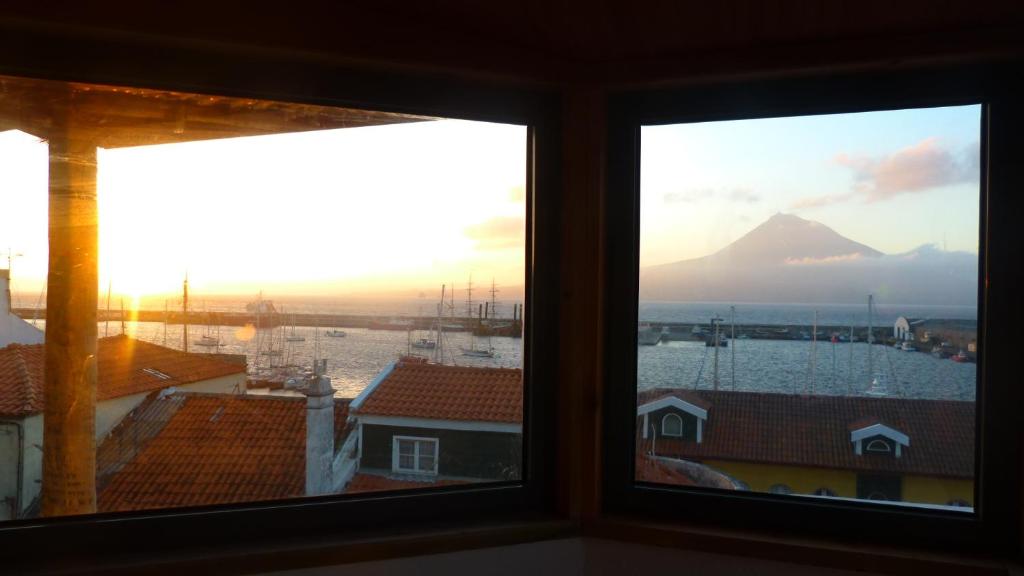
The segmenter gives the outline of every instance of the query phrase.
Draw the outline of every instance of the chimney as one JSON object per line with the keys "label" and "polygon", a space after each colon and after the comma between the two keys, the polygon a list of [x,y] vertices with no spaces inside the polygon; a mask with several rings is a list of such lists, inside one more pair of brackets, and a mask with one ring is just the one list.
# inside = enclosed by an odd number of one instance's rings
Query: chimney
{"label": "chimney", "polygon": [[0,269],[0,314],[6,314],[10,312],[11,308],[10,277],[10,270],[6,269]]}
{"label": "chimney", "polygon": [[306,496],[326,495],[332,491],[332,464],[334,453],[334,393],[330,378],[317,371],[304,392],[307,398],[306,421]]}

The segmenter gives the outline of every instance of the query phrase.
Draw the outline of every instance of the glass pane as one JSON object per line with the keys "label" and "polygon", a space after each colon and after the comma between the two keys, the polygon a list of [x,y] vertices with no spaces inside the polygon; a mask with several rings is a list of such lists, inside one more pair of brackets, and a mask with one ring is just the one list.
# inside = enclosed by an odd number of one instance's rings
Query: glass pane
{"label": "glass pane", "polygon": [[863,113],[651,126],[642,127],[641,198],[636,437],[638,481],[772,493],[791,498],[815,497],[883,501],[972,513],[977,365],[981,109],[980,105]]}
{"label": "glass pane", "polygon": [[419,458],[419,463],[418,470],[424,472],[433,472],[434,468],[434,457],[431,455],[421,455]]}
{"label": "glass pane", "polygon": [[[523,126],[166,91],[54,82],[0,76],[0,419],[0,519],[148,509],[515,480],[521,467],[527,127]],[[441,438],[453,451],[449,476],[414,478],[392,472],[395,436]],[[74,335],[68,363],[45,365],[43,331]],[[399,467],[413,469],[436,460],[436,445],[423,443],[418,462],[414,440],[400,443]],[[98,346],[96,382],[73,381],[91,346]],[[76,449],[75,436],[96,438],[96,452]],[[307,455],[336,466],[306,466]],[[62,273],[47,278],[49,256]],[[43,452],[62,464],[44,467]],[[97,314],[98,345],[90,332]],[[95,384],[95,403],[86,393]]]}
{"label": "glass pane", "polygon": [[429,441],[423,441],[419,443],[419,450],[421,455],[434,456],[436,449],[436,443]]}
{"label": "glass pane", "polygon": [[399,440],[399,455],[415,455],[415,442],[410,440]]}

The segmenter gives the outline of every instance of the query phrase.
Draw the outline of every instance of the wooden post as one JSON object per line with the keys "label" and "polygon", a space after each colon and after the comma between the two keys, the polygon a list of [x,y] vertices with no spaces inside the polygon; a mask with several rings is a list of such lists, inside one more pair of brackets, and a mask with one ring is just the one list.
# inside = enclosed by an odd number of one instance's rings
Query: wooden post
{"label": "wooden post", "polygon": [[66,118],[56,117],[58,127],[49,139],[49,257],[45,351],[43,463],[41,510],[42,516],[53,516],[96,512],[95,469],[95,426],[98,283],[96,166],[96,145],[87,140],[77,138],[70,120],[70,113],[65,112]]}

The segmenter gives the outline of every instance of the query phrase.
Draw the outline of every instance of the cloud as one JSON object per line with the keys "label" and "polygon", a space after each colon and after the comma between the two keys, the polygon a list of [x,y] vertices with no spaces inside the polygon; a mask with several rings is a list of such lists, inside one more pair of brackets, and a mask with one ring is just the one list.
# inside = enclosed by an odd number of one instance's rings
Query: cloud
{"label": "cloud", "polygon": [[863,259],[865,257],[859,252],[849,254],[819,258],[806,257],[798,259],[796,258],[788,258],[783,262],[787,265],[811,265],[834,264],[856,261]]}
{"label": "cloud", "polygon": [[860,155],[838,154],[833,162],[852,171],[854,181],[851,192],[808,197],[798,200],[791,207],[795,209],[820,207],[857,199],[865,203],[885,201],[902,194],[919,193],[944,186],[966,182],[977,181],[979,172],[979,144],[975,141],[957,154],[944,147],[937,138],[929,138],[885,156],[875,157]]}
{"label": "cloud", "polygon": [[749,189],[745,188],[722,189],[708,188],[702,188],[681,192],[671,192],[663,195],[663,200],[665,204],[686,203],[692,203],[717,197],[726,199],[733,202],[750,204],[759,202],[762,198]]}
{"label": "cloud", "polygon": [[503,217],[495,217],[467,227],[463,231],[464,235],[476,242],[477,248],[485,250],[497,250],[523,246],[525,242],[525,218],[521,216],[505,216]]}

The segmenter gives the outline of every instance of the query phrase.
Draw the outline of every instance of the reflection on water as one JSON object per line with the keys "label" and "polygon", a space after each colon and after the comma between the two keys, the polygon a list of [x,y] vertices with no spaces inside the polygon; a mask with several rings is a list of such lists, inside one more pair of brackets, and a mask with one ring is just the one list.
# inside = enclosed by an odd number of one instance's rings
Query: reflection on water
{"label": "reflection on water", "polygon": [[[737,340],[718,350],[719,389],[731,389],[799,394],[814,388],[815,394],[862,395],[872,382],[868,372],[868,344],[818,342],[815,353],[811,342],[803,341],[760,340]],[[935,358],[928,353],[899,351],[876,343],[873,353],[874,373],[885,377],[891,396],[974,401],[976,387],[976,365]],[[638,346],[638,389],[669,387],[709,389],[714,386],[714,348],[707,347],[701,342],[669,342],[656,346]],[[735,381],[732,369],[733,354],[735,354]],[[812,356],[817,357],[812,370]]]}

